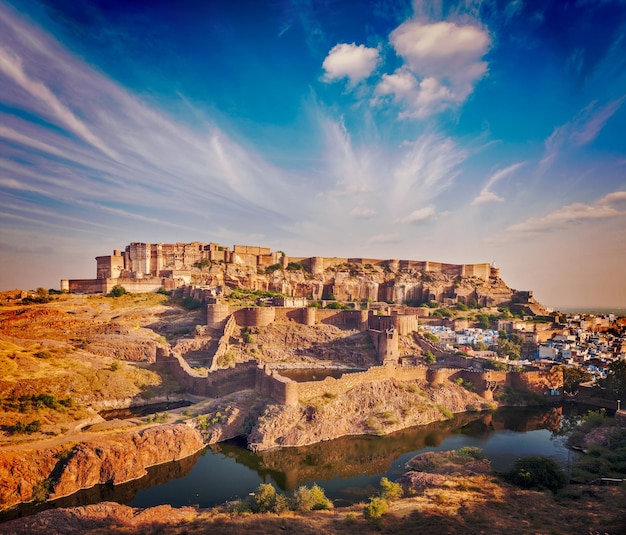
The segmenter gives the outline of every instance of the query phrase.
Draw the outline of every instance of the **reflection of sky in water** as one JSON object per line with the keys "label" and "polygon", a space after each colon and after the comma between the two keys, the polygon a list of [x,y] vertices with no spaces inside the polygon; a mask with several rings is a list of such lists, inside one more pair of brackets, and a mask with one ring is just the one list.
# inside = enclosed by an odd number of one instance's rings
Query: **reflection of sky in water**
{"label": "reflection of sky in water", "polygon": [[200,458],[190,473],[183,478],[171,480],[165,483],[140,491],[136,496],[131,505],[139,507],[145,507],[163,504],[169,504],[173,506],[198,505],[205,507],[214,505],[233,499],[245,496],[263,482],[262,478],[254,471],[243,465],[236,463],[235,459],[207,450],[205,454]]}
{"label": "reflection of sky in water", "polygon": [[[543,429],[523,432],[501,429],[484,434],[478,437],[463,433],[449,435],[438,445],[413,450],[394,458],[390,470],[376,474],[342,478],[337,476],[329,480],[316,480],[331,499],[361,500],[366,499],[375,491],[381,477],[386,476],[394,481],[404,472],[405,463],[420,452],[453,450],[468,446],[481,448],[495,470],[502,471],[511,469],[515,460],[522,456],[539,455],[553,457],[564,466],[568,460],[568,451],[563,445],[563,439],[553,440],[550,431]],[[204,508],[248,495],[262,482],[275,482],[269,475],[264,478],[251,468],[236,462],[235,458],[207,451],[198,461],[188,475],[138,492],[130,505],[144,507],[167,503],[176,506],[198,504]],[[310,486],[314,481],[300,483]]]}

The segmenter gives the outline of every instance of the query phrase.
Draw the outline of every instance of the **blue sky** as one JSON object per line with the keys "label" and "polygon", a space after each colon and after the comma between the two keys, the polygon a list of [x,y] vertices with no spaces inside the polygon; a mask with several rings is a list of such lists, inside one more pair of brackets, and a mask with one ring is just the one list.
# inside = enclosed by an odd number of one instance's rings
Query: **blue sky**
{"label": "blue sky", "polygon": [[494,261],[511,287],[534,290],[539,301],[552,306],[626,306],[626,4],[623,0],[410,2],[387,0],[369,2],[300,0],[261,2],[194,1],[0,1],[0,287],[58,287],[60,278],[94,278],[95,258],[134,241],[152,242],[201,241],[268,246],[294,256],[362,256],[464,263]]}

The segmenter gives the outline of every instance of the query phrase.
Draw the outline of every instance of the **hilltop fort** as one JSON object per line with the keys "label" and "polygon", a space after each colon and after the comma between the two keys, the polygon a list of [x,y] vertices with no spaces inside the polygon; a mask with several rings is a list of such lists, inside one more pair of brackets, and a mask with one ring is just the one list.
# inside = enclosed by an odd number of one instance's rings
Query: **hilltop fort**
{"label": "hilltop fort", "polygon": [[531,292],[510,289],[500,278],[500,269],[488,263],[470,264],[452,264],[427,261],[364,258],[290,257],[283,252],[257,246],[235,245],[231,248],[214,243],[197,242],[169,244],[150,244],[133,242],[122,250],[115,250],[112,255],[96,257],[96,278],[85,280],[61,280],[61,289],[73,293],[107,293],[118,284],[133,293],[153,292],[161,288],[170,290],[189,285],[212,287],[218,292],[236,288],[279,292],[287,297],[320,300],[383,302],[398,304],[418,304],[433,301],[449,304],[474,302],[482,306],[496,306],[507,302],[523,305],[534,314],[544,313],[543,309],[534,299]]}

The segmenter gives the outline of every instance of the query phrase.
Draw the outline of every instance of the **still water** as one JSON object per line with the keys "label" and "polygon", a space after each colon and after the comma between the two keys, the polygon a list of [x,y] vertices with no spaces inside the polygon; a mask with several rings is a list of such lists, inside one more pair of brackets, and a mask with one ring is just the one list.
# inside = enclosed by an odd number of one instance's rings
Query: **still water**
{"label": "still water", "polygon": [[[212,446],[200,456],[187,475],[138,491],[129,505],[144,507],[167,503],[175,506],[192,505],[207,507],[248,495],[261,483],[273,483],[281,490],[290,491],[301,485],[312,485],[315,481],[338,506],[368,498],[375,490],[382,476],[394,480],[404,473],[404,464],[415,455],[422,452],[452,450],[467,446],[480,447],[496,470],[509,470],[519,456],[538,455],[553,457],[566,468],[570,453],[564,445],[564,438],[554,434],[559,430],[562,417],[562,408],[523,409],[518,408],[498,411],[493,414],[463,414],[452,420],[404,430],[385,437],[346,437],[305,447],[284,449],[256,454],[245,449],[242,444],[232,441]],[[157,472],[162,468],[156,466],[150,473]]]}
{"label": "still water", "polygon": [[194,505],[209,507],[237,498],[245,497],[261,483],[273,483],[279,490],[290,491],[301,485],[311,486],[315,481],[338,506],[366,499],[374,493],[382,476],[395,480],[403,473],[405,463],[415,455],[422,452],[451,450],[469,446],[481,448],[496,470],[508,470],[519,456],[540,455],[552,457],[567,469],[571,454],[564,446],[565,438],[558,434],[564,416],[571,417],[575,407],[501,409],[492,414],[472,413],[458,415],[452,420],[408,429],[383,437],[346,437],[310,446],[255,453],[245,449],[245,444],[236,440],[213,445],[189,458],[148,469],[148,475],[141,479],[117,486],[101,485],[42,506],[25,505],[7,515],[1,515],[0,520],[34,513],[42,508],[75,506],[104,501],[114,501],[138,507],[146,507],[164,504],[175,506]]}

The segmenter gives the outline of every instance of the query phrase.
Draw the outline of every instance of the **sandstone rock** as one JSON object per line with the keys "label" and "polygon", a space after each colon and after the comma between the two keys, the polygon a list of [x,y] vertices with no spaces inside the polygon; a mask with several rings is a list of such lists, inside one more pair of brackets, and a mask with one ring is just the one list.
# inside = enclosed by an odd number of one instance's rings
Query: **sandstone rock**
{"label": "sandstone rock", "polygon": [[52,499],[69,495],[81,489],[107,483],[117,484],[143,477],[147,467],[187,457],[203,448],[204,444],[199,431],[185,424],[171,424],[130,432],[125,432],[81,442],[74,446],[57,446],[44,449],[5,451],[0,457],[0,508],[7,509],[19,503],[48,498]]}

